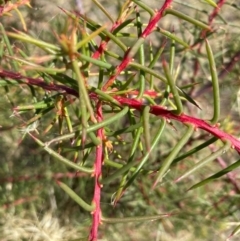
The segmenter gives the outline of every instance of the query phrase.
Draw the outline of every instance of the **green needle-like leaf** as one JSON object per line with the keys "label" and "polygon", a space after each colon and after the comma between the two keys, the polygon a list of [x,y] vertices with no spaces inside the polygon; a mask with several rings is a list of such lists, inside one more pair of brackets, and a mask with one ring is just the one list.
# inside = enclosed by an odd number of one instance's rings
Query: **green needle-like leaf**
{"label": "green needle-like leaf", "polygon": [[[142,70],[140,70],[139,77],[139,91],[138,98],[141,99],[143,95],[145,88],[145,72]],[[144,66],[145,64],[145,57],[144,44],[141,44],[138,51],[139,57],[139,63]],[[142,33],[142,25],[141,21],[140,14],[141,13],[137,12],[136,22],[137,26],[138,37],[140,37]]]}
{"label": "green needle-like leaf", "polygon": [[163,60],[163,66],[166,77],[167,80],[174,98],[176,106],[177,106],[176,114],[180,115],[182,113],[183,109],[181,100],[177,89],[173,79],[171,75],[170,71],[167,64],[165,60]]}
{"label": "green needle-like leaf", "polygon": [[236,235],[240,233],[240,224],[238,225],[237,226],[234,230],[233,230],[231,234],[228,238],[228,240],[231,240],[229,239]]}
{"label": "green needle-like leaf", "polygon": [[149,118],[149,114],[150,108],[151,107],[147,106],[145,108],[144,106],[143,115],[143,120],[144,134],[146,147],[146,151],[150,151],[151,147],[150,141],[151,143],[150,133]]}
{"label": "green needle-like leaf", "polygon": [[[118,170],[112,174],[113,175],[107,177],[102,180],[102,184],[106,184],[109,183],[117,178],[123,174],[130,171],[134,165],[138,165],[136,164],[138,163],[134,162],[134,158],[138,145],[139,147],[140,137],[142,133],[142,128],[141,126],[137,129],[137,131],[132,133],[134,133],[134,140],[131,149],[130,155],[128,159],[128,163],[123,166]],[[125,187],[124,188],[126,188],[128,184],[126,183]],[[125,189],[122,189],[122,190],[123,191]]]}
{"label": "green needle-like leaf", "polygon": [[178,157],[173,160],[172,164],[175,164],[182,160],[191,155],[193,155],[193,154],[198,152],[204,148],[208,147],[210,145],[218,140],[216,137],[214,137],[205,142],[197,146],[186,152],[185,153]]}
{"label": "green needle-like leaf", "polygon": [[218,7],[218,6],[214,1],[210,0],[203,0],[213,7]]}
{"label": "green needle-like leaf", "polygon": [[232,164],[226,168],[213,175],[198,183],[189,188],[189,190],[195,189],[213,181],[230,172],[234,170],[240,166],[240,160],[238,160],[238,161]]}
{"label": "green needle-like leaf", "polygon": [[131,178],[129,180],[127,184],[126,185],[125,189],[133,182],[141,170],[144,165],[147,161],[149,157],[150,154],[155,147],[158,143],[160,139],[165,128],[166,122],[166,120],[164,119],[162,119],[160,126],[156,135],[153,140],[151,147],[151,149],[145,154],[140,163],[137,167]]}
{"label": "green needle-like leaf", "polygon": [[95,118],[93,109],[90,101],[84,79],[82,74],[79,69],[78,64],[79,63],[75,60],[73,60],[72,63],[73,69],[76,75],[77,80],[79,87],[80,102],[82,114],[83,122],[85,129],[87,126],[87,120],[86,118],[87,116],[86,107],[91,117],[91,120],[95,122],[95,123],[97,122]]}
{"label": "green needle-like leaf", "polygon": [[29,132],[28,134],[41,146],[42,146],[44,150],[54,157],[59,161],[67,166],[83,172],[86,173],[92,174],[93,173],[93,169],[92,168],[88,168],[86,167],[80,166],[70,161],[56,152],[52,149],[45,145],[44,143],[34,136]]}
{"label": "green needle-like leaf", "polygon": [[107,26],[103,26],[101,27],[89,35],[78,43],[76,45],[76,50],[77,50],[87,43],[95,37],[99,35],[99,33],[101,33],[106,27]]}
{"label": "green needle-like leaf", "polygon": [[[2,24],[0,22],[0,32],[3,37],[3,41],[4,41],[8,50],[10,56],[11,56],[15,55],[13,54],[13,50],[7,35],[4,28]],[[14,70],[17,71],[18,71],[19,68],[17,63],[14,59],[11,63],[12,65]]]}
{"label": "green needle-like leaf", "polygon": [[47,42],[36,39],[28,35],[18,31],[18,33],[7,32],[7,34],[8,36],[22,41],[25,42],[31,43],[41,48],[47,52],[51,54],[55,54],[61,50],[60,47],[57,46],[53,44],[47,43]]}
{"label": "green needle-like leaf", "polygon": [[102,217],[101,220],[102,222],[111,224],[120,223],[134,222],[138,222],[151,221],[160,220],[162,219],[170,216],[170,214],[161,214],[163,215],[146,216],[141,216],[143,217],[138,216],[134,217],[116,218],[110,218]]}
{"label": "green needle-like leaf", "polygon": [[172,150],[168,156],[163,162],[160,169],[158,175],[157,173],[157,178],[154,184],[154,186],[159,182],[161,182],[166,172],[169,168],[174,159],[179,152],[187,142],[193,133],[194,129],[194,127],[193,125],[189,125],[186,132],[184,135],[178,142]]}
{"label": "green needle-like leaf", "polygon": [[108,12],[99,1],[95,0],[92,0],[97,6],[109,19],[113,24],[114,22],[114,20]]}
{"label": "green needle-like leaf", "polygon": [[[92,125],[87,127],[86,130],[87,133],[95,131],[110,124],[114,122],[120,118],[126,115],[126,114],[129,110],[129,107],[124,107],[123,109],[116,114],[112,116],[112,117],[105,120],[96,124]],[[56,138],[54,138],[50,141],[44,144],[49,145],[55,142],[59,142],[63,140],[70,139],[76,136],[77,133],[81,134],[81,132],[78,131],[71,133],[60,136]]]}
{"label": "green needle-like leaf", "polygon": [[206,157],[202,160],[197,163],[189,170],[184,174],[181,177],[177,178],[175,182],[178,182],[182,180],[195,172],[211,161],[212,161],[218,157],[222,155],[231,147],[231,143],[227,141],[222,148],[221,148],[217,151],[211,154],[207,157]]}
{"label": "green needle-like leaf", "polygon": [[175,16],[179,18],[187,21],[193,24],[194,25],[207,30],[211,30],[211,28],[207,25],[197,20],[182,13],[173,9],[169,8],[167,10],[166,8],[165,14],[170,14]]}
{"label": "green needle-like leaf", "polygon": [[157,32],[158,31],[162,34],[170,39],[175,41],[180,44],[186,48],[189,48],[190,47],[189,44],[188,44],[174,34],[172,34],[172,33],[161,28],[157,28]]}
{"label": "green needle-like leaf", "polygon": [[81,198],[70,188],[65,184],[59,181],[57,182],[60,187],[77,203],[85,210],[90,212],[94,211],[95,207],[94,205],[90,205],[88,204]]}
{"label": "green needle-like leaf", "polygon": [[214,57],[212,52],[211,47],[207,39],[206,40],[206,47],[210,70],[212,79],[213,91],[214,109],[214,114],[212,120],[211,118],[211,123],[214,124],[215,124],[218,122],[220,114],[220,96],[219,89],[218,76],[215,62]]}

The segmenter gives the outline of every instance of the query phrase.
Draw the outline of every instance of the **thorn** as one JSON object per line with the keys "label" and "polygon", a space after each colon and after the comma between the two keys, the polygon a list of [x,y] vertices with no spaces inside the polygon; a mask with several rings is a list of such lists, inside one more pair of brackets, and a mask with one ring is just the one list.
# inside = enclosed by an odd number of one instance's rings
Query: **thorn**
{"label": "thorn", "polygon": [[199,129],[196,125],[194,128],[195,133],[196,131],[197,133]]}
{"label": "thorn", "polygon": [[155,189],[157,184],[158,184],[158,180],[156,180],[153,185],[152,188],[152,190]]}
{"label": "thorn", "polygon": [[213,125],[214,128],[219,128],[221,124],[219,123],[215,123],[217,124]]}

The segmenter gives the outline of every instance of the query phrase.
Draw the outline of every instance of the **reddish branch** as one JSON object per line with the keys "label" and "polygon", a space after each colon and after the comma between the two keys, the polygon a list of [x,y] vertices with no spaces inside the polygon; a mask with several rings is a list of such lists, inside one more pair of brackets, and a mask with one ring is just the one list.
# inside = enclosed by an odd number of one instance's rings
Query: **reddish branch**
{"label": "reddish branch", "polygon": [[168,8],[169,8],[173,0],[165,0],[165,1],[161,9],[159,9],[156,13],[151,19],[149,23],[143,32],[141,36],[141,37],[145,38],[149,35],[150,35],[153,30],[154,30],[156,26],[159,21],[163,16],[164,11]]}
{"label": "reddish branch", "polygon": [[[225,75],[229,73],[240,60],[240,51],[239,51],[232,57],[231,57],[230,61],[225,64],[222,68],[221,72],[218,74],[218,78],[221,79],[225,77]],[[211,88],[212,88],[212,83],[210,82],[206,84],[195,93],[193,97],[195,97],[195,98],[201,95],[207,91]],[[199,65],[199,63],[198,61],[194,61],[196,62],[194,63]],[[196,73],[195,74],[196,76]]]}
{"label": "reddish branch", "polygon": [[[209,16],[208,21],[208,25],[211,26],[213,22],[214,18],[215,19],[224,3],[225,3],[226,0],[219,0],[217,4],[217,7],[214,8],[212,12]],[[200,35],[202,37],[200,38],[205,38],[206,34],[208,30],[203,30]],[[202,42],[199,47],[199,49],[201,48],[202,44]]]}
{"label": "reddish branch", "polygon": [[236,63],[240,62],[240,51],[238,51],[230,60],[228,63],[226,63],[221,72],[220,72],[218,77],[221,78],[222,78],[228,73],[232,70]]}
{"label": "reddish branch", "polygon": [[[215,7],[210,15],[209,14],[208,23],[208,24],[210,28],[212,24],[214,19],[218,14],[219,12],[226,0],[219,0],[217,4],[217,7]],[[196,76],[197,72],[199,69],[199,63],[197,58],[196,60],[195,67],[194,76]],[[206,34],[208,30],[202,30],[201,34],[200,32],[200,37],[203,38],[207,37],[206,36]],[[203,42],[201,42],[198,47],[198,52],[201,53],[201,49]],[[192,48],[196,46],[197,45],[195,44],[190,47]]]}
{"label": "reddish branch", "polygon": [[[165,0],[165,1],[161,9],[158,10],[155,14],[150,20],[147,26],[141,35],[140,38],[145,38],[149,35],[150,35],[153,30],[154,32],[154,30],[156,26],[159,21],[163,16],[164,11],[168,8],[169,8],[173,0]],[[109,79],[103,87],[103,90],[107,90],[113,83],[114,81],[117,77],[129,64],[132,60],[132,58],[131,54],[129,54],[131,51],[131,47],[125,54],[123,59],[121,63],[117,66],[115,72]]]}
{"label": "reddish branch", "polygon": [[[156,106],[151,106],[150,113],[159,116],[172,120],[175,120],[187,124],[191,124],[197,128],[204,130],[218,138],[224,141],[230,141],[232,145],[232,148],[235,148],[240,154],[240,141],[236,138],[231,135],[224,132],[224,131],[220,130],[218,125],[210,125],[207,121],[183,114],[179,115],[175,115],[174,111],[168,110],[163,107],[155,105]],[[26,79],[25,84],[35,85],[47,90],[63,91],[67,94],[73,95],[78,97],[77,91],[72,89],[72,88],[61,85],[55,84],[49,84],[42,81],[44,80],[25,77],[17,73],[12,72],[3,70],[0,70],[0,77],[5,78],[12,78],[16,80],[22,81],[22,79]],[[122,105],[128,106],[133,109],[140,110],[145,106],[143,102],[144,101],[124,97],[120,96],[114,96],[115,99]],[[98,96],[94,93],[89,93],[90,98],[97,100]],[[153,91],[149,91],[150,95],[153,96]],[[148,91],[144,92],[147,96]],[[99,109],[98,113],[101,114],[100,109]],[[17,79],[13,78],[17,75]],[[100,131],[99,135],[102,135]],[[96,150],[100,151],[99,149]]]}
{"label": "reddish branch", "polygon": [[[98,48],[94,53],[92,56],[92,58],[97,59],[102,55],[106,48],[108,43],[110,40],[109,36],[108,38],[107,36],[106,39],[101,41],[101,42]],[[111,33],[122,23],[117,21],[112,27],[110,31]]]}
{"label": "reddish branch", "polygon": [[125,54],[123,60],[120,64],[120,65],[117,66],[113,75],[111,75],[109,79],[103,87],[104,92],[105,91],[112,85],[116,78],[121,72],[122,71],[128,66],[132,59],[132,56],[129,56],[130,49],[127,50]]}
{"label": "reddish branch", "polygon": [[[106,37],[105,40],[102,40],[98,48],[94,53],[92,56],[92,58],[98,59],[104,52],[106,48],[109,41],[111,40],[110,37]],[[112,33],[113,33],[115,29],[119,27],[125,20],[126,19],[124,18],[128,16],[126,15],[123,17],[122,17],[115,22],[112,27],[110,31]]]}
{"label": "reddish branch", "polygon": [[37,86],[42,88],[43,89],[51,91],[55,91],[59,92],[66,93],[79,97],[79,95],[77,91],[65,85],[55,84],[54,83],[50,84],[47,83],[42,80],[43,79],[37,78],[33,78],[24,76],[19,73],[11,72],[13,71],[1,70],[0,68],[0,77],[5,78],[13,79],[14,80],[19,80],[21,83],[26,84],[33,86]]}
{"label": "reddish branch", "polygon": [[[154,115],[163,117],[169,119],[178,121],[182,123],[188,124],[192,124],[193,125],[198,129],[198,128],[204,130],[218,138],[224,141],[230,141],[232,145],[232,148],[235,148],[240,154],[240,141],[231,135],[219,129],[218,125],[211,125],[205,121],[194,117],[183,114],[179,115],[174,114],[174,112],[166,109],[164,107],[158,106],[150,106],[150,113],[154,114]],[[144,106],[142,102],[134,99],[130,99],[118,96],[116,96],[115,99],[118,100],[120,104],[128,106],[137,110],[142,110]]]}
{"label": "reddish branch", "polygon": [[[193,125],[197,128],[202,129],[224,141],[230,141],[233,147],[240,153],[240,141],[234,137],[220,130],[218,126],[213,126],[203,120],[183,114],[177,115],[172,111],[166,109],[160,106],[150,106],[150,113],[164,118],[171,119],[187,124]],[[93,200],[94,205],[95,203],[95,209],[93,213],[93,220],[89,240],[93,241],[97,240],[98,229],[101,219],[101,209],[100,205],[101,195],[101,186],[99,180],[102,174],[103,152],[103,142],[96,147],[96,154],[94,166],[95,186]],[[47,90],[61,92],[79,97],[79,96],[77,91],[64,85],[54,84],[55,83],[49,84],[38,78],[38,79],[22,76],[21,74],[0,69],[0,77],[13,79],[25,84],[37,86]],[[147,26],[140,37],[144,39],[151,34],[159,21],[163,16],[165,10],[170,7],[172,0],[165,0],[162,8],[158,10],[150,20]],[[134,53],[131,53],[131,47],[125,54],[121,63],[117,66],[115,71],[103,87],[103,91],[108,89],[122,71],[127,68],[132,59]],[[119,96],[114,96],[115,99],[121,104],[140,111],[143,109],[144,105],[142,101]],[[97,122],[103,122],[102,108],[102,104],[97,95],[93,93],[89,93],[90,98],[98,100],[96,112],[97,114]],[[98,58],[105,49],[109,39],[105,39],[100,45],[96,53],[95,52],[93,58]],[[218,2],[219,8],[214,11],[209,19],[211,22],[217,14],[224,1],[222,0]],[[97,130],[97,135],[100,140],[104,139],[103,127]],[[116,22],[111,31],[112,31],[118,27],[120,23]]]}
{"label": "reddish branch", "polygon": [[210,13],[209,20],[209,25],[211,25],[214,19],[218,14],[221,8],[225,2],[227,0],[219,0],[217,4],[217,8],[216,6],[211,14]]}
{"label": "reddish branch", "polygon": [[21,205],[25,203],[31,202],[38,199],[38,196],[31,196],[29,197],[21,198],[14,201],[10,203],[7,203],[2,206],[2,208],[6,209],[11,207],[12,206],[16,206]]}
{"label": "reddish branch", "polygon": [[[89,238],[90,241],[95,241],[97,240],[98,228],[101,221],[101,208],[100,204],[101,196],[101,185],[99,181],[101,177],[102,173],[103,153],[103,143],[101,142],[96,148],[96,154],[94,166],[95,168],[94,172],[95,180],[95,184],[93,202],[95,205],[95,209],[93,213],[92,212],[93,218],[92,226]],[[96,114],[97,114],[96,118],[98,122],[102,122],[103,121],[102,108],[102,104],[100,100],[97,104]],[[99,128],[97,132],[97,137],[101,140],[105,139],[104,138],[103,128]]]}
{"label": "reddish branch", "polygon": [[[17,183],[22,181],[37,180],[48,178],[48,175],[44,175],[38,174],[37,175],[27,176],[27,175],[15,177],[8,177],[0,178],[0,183],[8,182],[9,183]],[[53,173],[51,176],[52,179],[56,179],[56,180],[64,178],[76,178],[86,176],[87,174],[79,172],[67,172],[65,173]]]}

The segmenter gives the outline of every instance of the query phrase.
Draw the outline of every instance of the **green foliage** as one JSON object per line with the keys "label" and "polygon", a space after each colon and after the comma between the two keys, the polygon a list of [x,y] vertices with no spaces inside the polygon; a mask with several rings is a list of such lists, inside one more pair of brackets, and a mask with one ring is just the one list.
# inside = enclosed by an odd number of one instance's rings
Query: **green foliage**
{"label": "green foliage", "polygon": [[[239,106],[233,103],[232,97],[238,90],[236,83],[239,79],[240,40],[236,37],[239,33],[238,19],[239,6],[225,1],[190,1],[189,3],[167,0],[155,11],[154,6],[138,0],[116,1],[116,6],[110,8],[108,1],[92,1],[93,13],[60,9],[58,14],[39,35],[33,23],[26,16],[33,16],[35,8],[30,8],[28,0],[6,2],[0,11],[0,57],[1,129],[2,135],[0,152],[2,156],[0,171],[2,175],[0,192],[2,197],[0,204],[4,221],[9,213],[20,216],[28,210],[32,216],[50,209],[59,218],[62,226],[71,224],[76,230],[76,222],[81,227],[76,235],[63,234],[62,238],[82,240],[106,240],[110,237],[119,240],[144,240],[150,238],[165,240],[177,240],[182,236],[187,240],[211,240],[221,236],[234,238],[239,233],[239,207],[238,197],[240,188],[237,182],[238,174],[240,146],[236,124]],[[17,12],[14,30],[7,24],[13,11]],[[14,240],[5,232],[3,222],[1,228],[6,240]],[[234,227],[227,231],[227,225],[234,222]],[[233,16],[229,15],[229,10],[234,11]]]}

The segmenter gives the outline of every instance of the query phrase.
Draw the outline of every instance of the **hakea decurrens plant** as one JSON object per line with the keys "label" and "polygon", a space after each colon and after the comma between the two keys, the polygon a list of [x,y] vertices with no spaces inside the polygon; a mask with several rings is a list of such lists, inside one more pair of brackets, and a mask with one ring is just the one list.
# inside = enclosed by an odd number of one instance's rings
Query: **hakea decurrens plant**
{"label": "hakea decurrens plant", "polygon": [[[116,21],[112,23],[110,30],[102,39],[99,45],[95,46],[95,51],[89,56],[79,53],[79,49],[87,44],[94,44],[90,41],[102,32],[104,28],[97,25],[92,28],[93,33],[84,40],[77,43],[77,26],[76,22],[78,17],[87,23],[92,24],[82,13],[75,14],[65,11],[68,16],[73,19],[73,25],[70,37],[62,35],[57,37],[61,48],[54,45],[45,45],[40,41],[34,43],[49,53],[59,57],[59,51],[63,51],[63,58],[67,66],[65,70],[71,68],[78,83],[72,83],[72,78],[66,85],[53,82],[48,83],[40,78],[30,77],[21,73],[14,63],[15,71],[0,68],[0,77],[10,83],[25,84],[32,87],[36,86],[46,91],[53,92],[65,97],[58,99],[61,111],[57,110],[57,115],[63,118],[68,118],[69,134],[63,135],[61,131],[60,136],[44,143],[30,132],[29,134],[44,150],[69,167],[74,168],[81,172],[94,176],[94,192],[91,206],[84,201],[66,185],[58,181],[59,186],[80,205],[86,210],[92,213],[92,225],[89,236],[90,241],[97,240],[100,222],[111,222],[111,220],[101,215],[101,187],[112,178],[103,178],[103,166],[107,153],[111,152],[112,146],[105,132],[105,127],[109,124],[133,110],[149,115],[158,116],[162,120],[158,133],[155,137],[152,146],[149,140],[146,141],[146,153],[137,165],[130,162],[121,168],[116,175],[117,177],[127,172],[135,165],[135,169],[128,180],[123,182],[116,195],[115,204],[120,198],[124,192],[140,172],[144,170],[144,166],[152,151],[160,138],[167,121],[176,121],[186,126],[187,130],[179,142],[173,149],[169,156],[162,163],[158,170],[154,170],[156,176],[153,188],[161,181],[168,170],[173,163],[175,158],[194,132],[200,129],[214,136],[214,141],[218,139],[224,143],[223,147],[210,155],[203,161],[198,162],[192,169],[175,180],[176,183],[189,175],[206,163],[218,157],[232,147],[240,154],[240,141],[235,137],[223,131],[218,123],[219,113],[219,90],[215,64],[208,40],[205,40],[207,54],[209,62],[213,86],[214,110],[213,118],[209,121],[204,120],[184,113],[180,94],[193,104],[198,107],[195,101],[176,85],[172,77],[172,70],[169,70],[167,61],[163,57],[162,64],[166,78],[161,76],[151,69],[135,63],[134,58],[139,51],[149,35],[155,31],[160,20],[168,13],[187,20],[203,29],[200,35],[204,38],[211,30],[213,21],[225,1],[219,1],[209,18],[209,26],[200,22],[182,15],[171,9],[172,0],[166,0],[161,8],[155,11],[149,10],[151,17],[144,30],[140,29],[137,39],[133,46],[125,49],[123,57],[119,58],[120,62],[114,70],[110,64],[100,60],[107,51],[107,46],[119,29],[132,23],[134,19],[127,19],[135,8],[134,3],[138,5],[139,1],[127,1],[123,10]],[[163,105],[156,104],[155,99],[160,95],[155,88],[141,90],[137,88],[119,89],[116,83],[120,74],[130,66],[150,74],[163,81],[168,86],[166,94],[174,99],[176,109],[172,110]],[[76,141],[70,138],[75,138],[79,132],[82,136],[78,139],[79,147],[82,151],[87,146],[85,138],[89,135],[95,147],[95,158],[93,168],[75,164],[49,146],[55,142],[60,142],[65,139],[71,139],[72,144]],[[94,88],[87,85],[88,74],[79,67],[78,59],[87,62],[86,66],[91,66],[95,64],[102,69],[106,68],[108,79]],[[68,96],[79,97],[81,117],[81,128],[74,132],[64,108],[72,103]],[[104,104],[117,109],[117,114],[109,119],[105,119],[103,112]],[[27,42],[33,42],[31,38],[22,33],[8,33],[9,37],[18,38]],[[170,214],[145,217],[145,220],[153,220],[171,216]],[[54,108],[51,98],[48,103],[40,102],[48,111]],[[145,131],[146,139],[150,139],[147,126],[148,119],[143,116],[143,121],[146,125]],[[51,78],[63,83],[65,78],[59,78],[52,73]],[[43,71],[44,67],[33,65],[32,70]],[[140,216],[125,221],[143,220]],[[182,43],[177,37],[171,35],[173,42],[178,41]],[[13,56],[7,56],[14,61],[22,61]],[[192,44],[186,51],[194,48],[197,44]],[[22,108],[16,107],[13,111],[17,112]],[[41,118],[43,113],[32,119]],[[45,68],[46,72],[55,70]],[[193,72],[198,73],[197,66]],[[82,33],[86,34],[85,30],[81,29]],[[234,63],[229,63],[230,68]],[[22,69],[26,72],[28,68]],[[130,79],[135,76],[133,73]],[[74,158],[76,161],[77,153]]]}
{"label": "hakea decurrens plant", "polygon": [[[163,117],[169,120],[175,120],[182,123],[187,124],[192,124],[195,128],[195,130],[200,129],[204,130],[218,138],[224,141],[228,141],[231,143],[231,147],[240,153],[240,140],[232,135],[229,134],[221,130],[220,124],[216,124],[212,125],[209,121],[207,121],[184,114],[177,115],[174,110],[169,110],[164,107],[157,105],[151,105],[149,111],[152,115]],[[24,76],[18,73],[12,72],[5,70],[0,70],[0,77],[8,79],[18,80],[20,83],[29,85],[36,86],[48,91],[56,91],[63,94],[74,95],[72,96],[78,97],[78,92],[71,88],[64,85],[58,84],[48,84],[41,79],[36,79]],[[142,111],[146,105],[144,100],[139,100],[116,95],[115,96],[114,91],[111,95],[112,99],[117,101],[114,103],[124,106],[140,111]],[[154,91],[145,91],[144,96],[153,98],[159,94]],[[89,92],[90,98],[94,100],[100,100],[104,97],[99,96],[94,92]],[[133,94],[137,94],[137,91],[132,91]]]}

